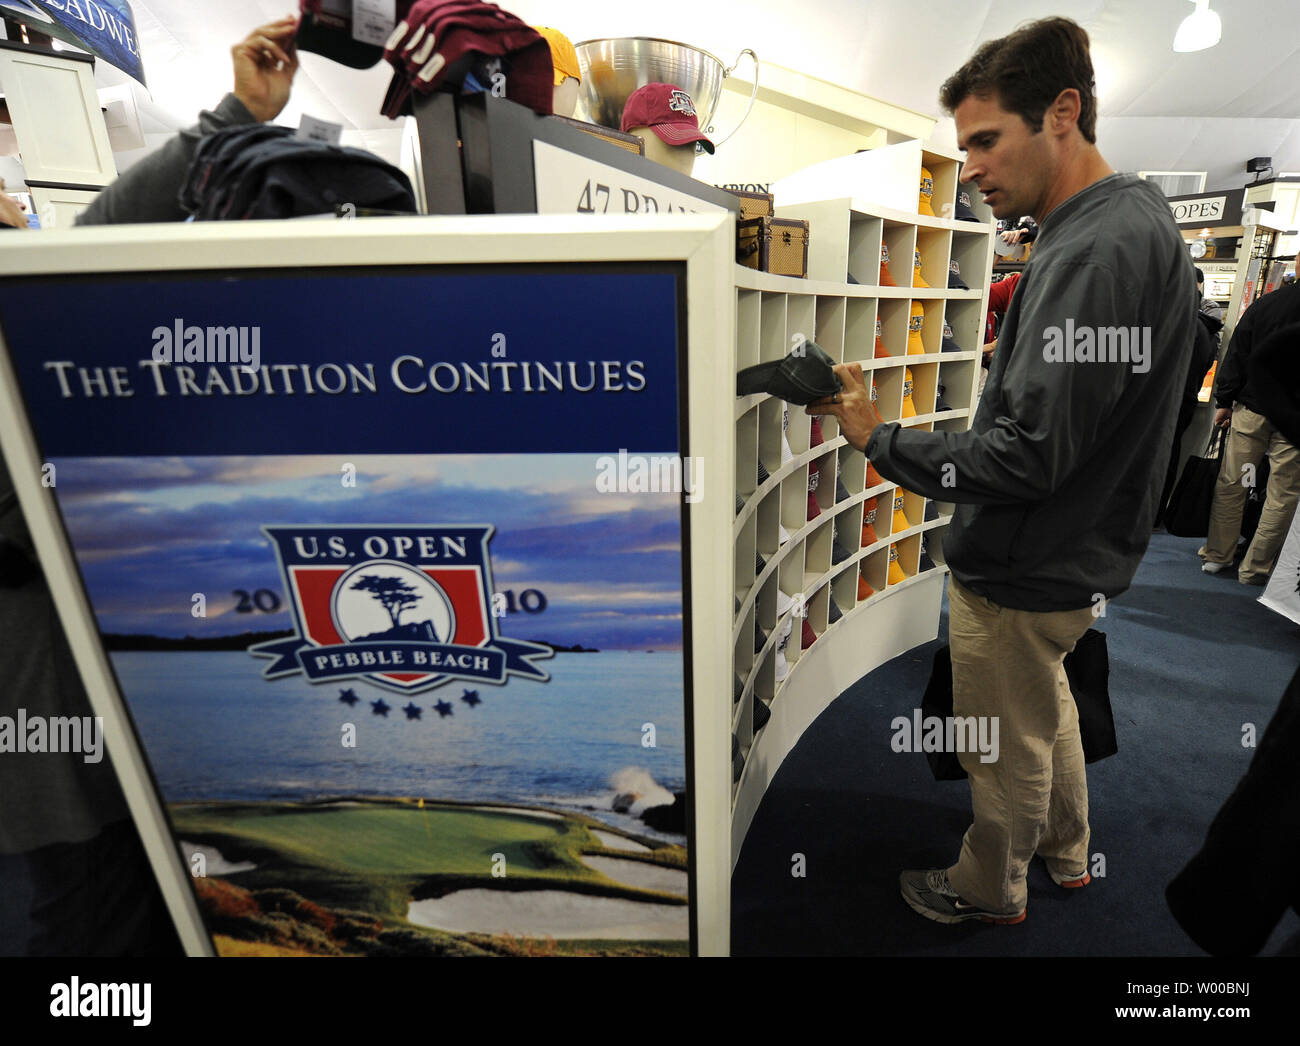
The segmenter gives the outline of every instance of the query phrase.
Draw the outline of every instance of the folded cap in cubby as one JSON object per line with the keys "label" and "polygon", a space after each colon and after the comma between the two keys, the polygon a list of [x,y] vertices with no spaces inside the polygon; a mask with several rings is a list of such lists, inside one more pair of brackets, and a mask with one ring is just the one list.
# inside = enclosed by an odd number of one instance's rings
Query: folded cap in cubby
{"label": "folded cap in cubby", "polygon": [[837,538],[833,540],[832,555],[832,560],[833,564],[839,564],[853,553],[847,548]]}
{"label": "folded cap in cubby", "polygon": [[623,110],[620,129],[625,133],[636,127],[650,127],[666,145],[679,146],[699,142],[708,153],[714,153],[714,145],[700,129],[694,104],[689,94],[676,85],[656,82],[640,87],[629,96]]}
{"label": "folded cap in cubby", "polygon": [[778,587],[776,596],[777,604],[777,613],[779,619],[783,617],[795,606],[795,599],[779,588]]}
{"label": "folded cap in cubby", "polygon": [[873,497],[864,502],[864,519],[861,538],[862,547],[867,547],[879,540],[874,527],[878,509],[878,497]]}
{"label": "folded cap in cubby", "polygon": [[878,472],[875,468],[872,462],[868,459],[866,474],[866,488],[868,489],[885,482]]}
{"label": "folded cap in cubby", "polygon": [[979,222],[978,218],[974,213],[971,204],[971,197],[967,191],[962,190],[957,193],[955,212],[956,219]]}
{"label": "folded cap in cubby", "polygon": [[828,603],[828,624],[833,624],[839,621],[842,617],[842,612],[833,598],[829,598]]}
{"label": "folded cap in cubby", "polygon": [[791,535],[787,529],[778,520],[778,544],[783,545],[790,540]]}
{"label": "folded cap in cubby", "polygon": [[924,538],[922,538],[920,545],[919,570],[927,570],[934,569],[935,565],[928,553]]}
{"label": "folded cap in cubby", "polygon": [[739,744],[738,737],[734,734],[732,736],[732,747],[731,758],[733,774],[733,783],[739,780],[742,775],[745,763],[744,757]]}
{"label": "folded cap in cubby", "polygon": [[824,441],[822,430],[821,421],[820,417],[812,417],[810,425],[810,448],[821,445]]}
{"label": "folded cap in cubby", "polygon": [[925,216],[936,217],[931,201],[933,194],[933,178],[931,172],[923,166],[920,173],[920,189],[918,205],[918,213]]}
{"label": "folded cap in cubby", "polygon": [[904,511],[904,496],[901,489],[897,489],[893,501],[892,534],[896,534],[909,528],[911,524]]}
{"label": "folded cap in cubby", "polygon": [[860,285],[860,281],[855,278],[852,273],[847,273],[847,280],[848,284],[853,285]]}
{"label": "folded cap in cubby", "polygon": [[744,505],[744,499],[742,495],[738,493],[736,496],[736,514],[738,515],[743,511]]}
{"label": "folded cap in cubby", "polygon": [[767,564],[760,553],[756,553],[756,575],[761,573]]}
{"label": "folded cap in cubby", "polygon": [[859,571],[857,590],[857,600],[864,601],[874,595],[874,590],[867,580],[863,571]]}
{"label": "folded cap in cubby", "polygon": [[923,342],[924,310],[923,304],[918,301],[913,301],[910,310],[907,354],[925,354],[926,350]]}
{"label": "folded cap in cubby", "polygon": [[734,677],[733,692],[733,703],[738,702],[743,694],[744,686],[744,678],[737,673]]}
{"label": "folded cap in cubby", "polygon": [[963,351],[954,339],[951,327],[946,321],[943,326],[943,333],[941,351],[954,351],[958,352]]}
{"label": "folded cap in cubby", "polygon": [[801,647],[805,650],[811,647],[818,638],[809,621],[805,618],[803,622],[801,637]]}
{"label": "folded cap in cubby", "polygon": [[846,500],[851,496],[849,491],[841,479],[837,478],[836,485],[836,503]]}
{"label": "folded cap in cubby", "polygon": [[874,352],[875,358],[888,358],[889,355],[885,348],[882,338],[882,326],[880,318],[878,316],[875,323],[875,333]]}
{"label": "folded cap in cubby", "polygon": [[758,463],[756,473],[759,486],[770,478],[770,474],[761,460]]}
{"label": "folded cap in cubby", "polygon": [[937,412],[944,411],[950,411],[954,409],[943,399],[944,387],[941,383],[937,388],[935,406],[934,410]]}
{"label": "folded cap in cubby", "polygon": [[928,500],[925,507],[924,518],[925,521],[933,521],[939,519],[939,512],[936,501]]}
{"label": "folded cap in cubby", "polygon": [[764,727],[770,719],[771,715],[771,711],[756,693],[752,695],[753,705],[752,711],[753,719],[753,732],[756,733]]}
{"label": "folded cap in cubby", "polygon": [[810,489],[807,496],[807,520],[810,521],[816,518],[820,515],[821,510],[816,498],[815,491]]}
{"label": "folded cap in cubby", "polygon": [[897,286],[896,282],[889,271],[889,264],[890,258],[888,246],[882,242],[881,253],[881,261],[879,279],[880,286]]}
{"label": "folded cap in cubby", "polygon": [[931,285],[922,277],[922,259],[918,248],[914,252],[914,263],[913,288],[929,288]]}
{"label": "folded cap in cubby", "polygon": [[957,259],[951,259],[949,264],[948,289],[957,289],[968,290],[970,289],[961,277],[959,265]]}
{"label": "folded cap in cubby", "polygon": [[904,418],[917,417],[917,412],[912,400],[912,396],[914,385],[912,375],[910,368],[905,368],[905,376],[903,390],[903,399],[901,417]]}
{"label": "folded cap in cubby", "polygon": [[739,596],[735,596],[735,609],[734,613],[739,615],[742,605],[741,600]]}
{"label": "folded cap in cubby", "polygon": [[535,30],[545,38],[550,48],[554,73],[554,85],[558,86],[570,77],[579,81],[582,79],[580,66],[575,47],[566,35],[553,27],[533,26]]}
{"label": "folded cap in cubby", "polygon": [[754,650],[756,654],[761,652],[767,640],[767,635],[756,620],[755,625],[755,646]]}
{"label": "folded cap in cubby", "polygon": [[788,617],[783,620],[779,627],[780,634],[777,646],[778,651],[784,650],[792,633],[794,617]]}
{"label": "folded cap in cubby", "polygon": [[903,569],[899,560],[899,554],[896,545],[891,545],[889,553],[888,584],[896,584],[907,579],[908,576]]}
{"label": "folded cap in cubby", "polygon": [[763,363],[742,369],[737,375],[737,395],[742,396],[760,393],[767,393],[792,404],[803,406],[841,391],[842,383],[833,371],[834,361],[822,348],[812,341],[805,341],[782,360]]}

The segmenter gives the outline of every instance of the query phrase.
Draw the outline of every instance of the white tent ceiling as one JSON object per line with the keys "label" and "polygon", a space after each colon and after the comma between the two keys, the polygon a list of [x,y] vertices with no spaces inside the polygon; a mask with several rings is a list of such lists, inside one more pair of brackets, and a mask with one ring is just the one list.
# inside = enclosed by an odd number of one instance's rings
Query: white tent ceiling
{"label": "white tent ceiling", "polygon": [[[624,0],[507,0],[503,5],[531,23],[555,25],[575,39],[632,35],[668,37],[706,48],[730,64],[742,47],[753,47],[761,58],[927,114],[939,116],[938,87],[983,41],[1004,34],[1027,19],[1059,14],[1078,20],[1091,34],[1099,94],[1099,147],[1115,169],[1206,170],[1208,188],[1236,187],[1249,180],[1243,164],[1251,156],[1272,155],[1277,172],[1300,169],[1300,0],[1211,0],[1223,23],[1222,41],[1210,51],[1180,55],[1170,49],[1176,27],[1194,7],[1186,0],[1021,0],[1016,5],[983,0],[678,0],[630,3]],[[137,91],[151,142],[192,121],[197,111],[214,104],[230,84],[229,47],[253,27],[291,11],[293,0],[132,0],[150,92]],[[359,142],[395,159],[398,126],[377,113],[390,67],[356,71],[305,53],[292,102],[282,121],[295,122],[301,111],[345,124]],[[125,79],[100,63],[101,86]],[[944,118],[935,134],[951,137],[951,122]]]}

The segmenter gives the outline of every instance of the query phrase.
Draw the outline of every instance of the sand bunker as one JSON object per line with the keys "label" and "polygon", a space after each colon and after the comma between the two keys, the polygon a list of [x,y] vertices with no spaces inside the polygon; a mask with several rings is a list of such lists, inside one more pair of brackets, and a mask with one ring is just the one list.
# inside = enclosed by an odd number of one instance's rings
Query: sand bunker
{"label": "sand bunker", "polygon": [[679,895],[685,898],[688,893],[688,874],[683,870],[634,861],[593,855],[583,855],[583,862],[615,881],[638,888],[659,891]]}
{"label": "sand bunker", "polygon": [[411,902],[406,918],[413,924],[454,932],[508,933],[533,937],[631,939],[689,939],[689,907],[631,901],[624,899],[592,896],[560,890],[508,891],[472,889],[458,891],[441,898]]}
{"label": "sand bunker", "polygon": [[255,869],[256,865],[251,862],[228,862],[219,851],[212,847],[199,844],[194,844],[181,840],[179,843],[183,860],[189,870],[193,867],[193,854],[198,853],[202,855],[206,863],[205,871],[207,875],[223,875]]}
{"label": "sand bunker", "polygon": [[649,852],[651,848],[641,843],[616,833],[591,829],[592,834],[607,848],[634,852]]}

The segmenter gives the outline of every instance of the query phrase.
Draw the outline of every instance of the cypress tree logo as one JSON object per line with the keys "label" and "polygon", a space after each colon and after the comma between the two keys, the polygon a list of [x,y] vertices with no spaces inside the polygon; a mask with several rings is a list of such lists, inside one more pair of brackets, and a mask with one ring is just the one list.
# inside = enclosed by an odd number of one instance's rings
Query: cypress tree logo
{"label": "cypress tree logo", "polygon": [[421,692],[460,679],[503,684],[512,673],[544,682],[550,677],[530,661],[554,655],[549,646],[499,637],[490,604],[493,587],[488,543],[494,528],[488,524],[457,526],[302,526],[262,528],[274,542],[299,635],[249,648],[251,655],[276,659],[263,674],[272,679],[303,672],[314,683],[357,677],[403,693]]}

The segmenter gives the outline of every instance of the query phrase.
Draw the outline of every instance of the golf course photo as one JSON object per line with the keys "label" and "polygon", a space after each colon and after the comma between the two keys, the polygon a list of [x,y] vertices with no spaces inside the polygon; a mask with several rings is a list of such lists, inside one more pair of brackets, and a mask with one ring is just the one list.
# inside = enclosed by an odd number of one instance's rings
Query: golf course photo
{"label": "golf course photo", "polygon": [[168,808],[217,950],[222,956],[687,955],[689,950],[688,877],[685,847],[618,829],[581,814],[512,805],[385,797],[348,798],[296,802],[180,802]]}

